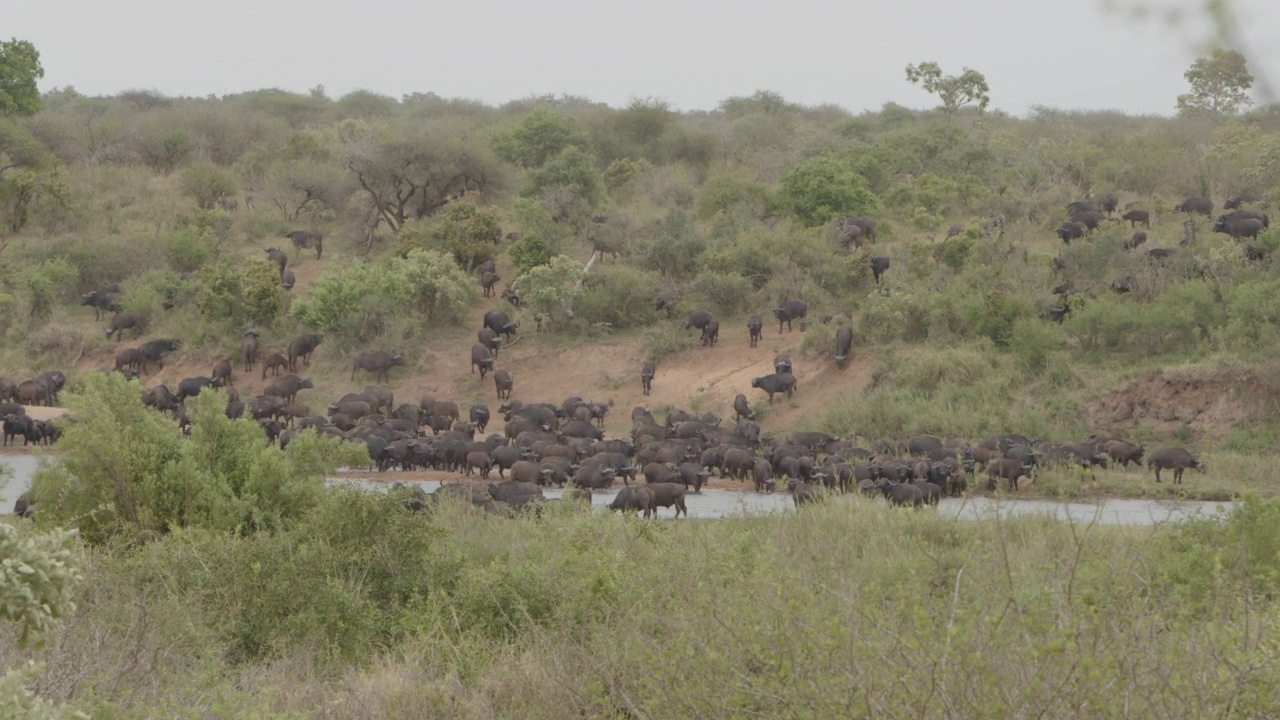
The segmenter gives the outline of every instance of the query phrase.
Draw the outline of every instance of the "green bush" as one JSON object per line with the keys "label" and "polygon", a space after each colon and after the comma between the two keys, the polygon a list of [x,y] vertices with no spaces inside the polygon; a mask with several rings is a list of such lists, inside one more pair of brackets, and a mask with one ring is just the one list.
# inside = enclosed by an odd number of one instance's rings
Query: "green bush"
{"label": "green bush", "polygon": [[326,332],[343,334],[352,339],[369,340],[379,335],[397,318],[407,313],[442,323],[455,323],[461,321],[475,295],[473,284],[451,256],[441,252],[412,249],[404,257],[392,256],[373,263],[357,263],[322,276],[309,295],[293,304],[291,315],[307,327]]}
{"label": "green bush", "polygon": [[625,266],[611,266],[603,267],[598,262],[584,282],[583,291],[574,302],[575,316],[587,324],[608,323],[614,330],[651,325],[658,317],[653,300],[653,284],[650,278],[641,271]]}
{"label": "green bush", "polygon": [[501,229],[496,211],[491,207],[484,207],[473,201],[450,202],[444,210],[428,220],[407,222],[396,232],[397,252],[404,257],[413,249],[430,250],[450,253],[461,268],[469,272],[474,271],[483,263],[494,258],[496,254],[496,245],[501,236]]}
{"label": "green bush", "polygon": [[698,336],[684,330],[682,326],[671,323],[662,323],[645,329],[641,337],[641,346],[644,350],[645,358],[656,362],[670,355],[694,348],[698,343]]}
{"label": "green bush", "polygon": [[194,302],[196,293],[194,283],[182,280],[177,273],[169,270],[153,270],[132,277],[122,285],[121,306],[127,311],[139,312],[149,320],[173,309],[184,307]]}
{"label": "green bush", "polygon": [[248,263],[236,263],[227,258],[205,265],[196,276],[200,289],[196,299],[197,307],[205,318],[237,328],[252,325],[270,325],[278,318],[283,309],[284,292],[280,283],[279,266],[264,259]]}
{"label": "green bush", "polygon": [[1041,319],[1024,317],[1016,320],[1008,336],[1007,347],[1016,359],[1020,369],[1032,375],[1039,375],[1047,369],[1052,355],[1062,344],[1063,336],[1057,326]]}
{"label": "green bush", "polygon": [[788,170],[780,179],[775,199],[779,208],[797,218],[806,225],[812,227],[822,225],[836,218],[847,216],[878,216],[882,211],[881,201],[870,189],[865,178],[859,171],[859,164],[855,155],[829,153],[814,157]]}
{"label": "green bush", "polygon": [[212,259],[213,239],[193,227],[187,227],[178,230],[168,237],[167,241],[168,247],[167,258],[169,267],[178,272],[195,272]]}
{"label": "green bush", "polygon": [[705,219],[710,218],[719,213],[729,213],[740,209],[752,217],[759,218],[768,214],[770,207],[769,188],[765,185],[751,178],[735,175],[725,174],[712,177],[703,185],[698,195],[697,206],[699,215]]}
{"label": "green bush", "polygon": [[702,272],[697,278],[695,288],[698,295],[706,300],[709,307],[717,316],[724,317],[737,315],[745,311],[750,305],[754,289],[751,282],[742,275],[717,272]]}
{"label": "green bush", "polygon": [[578,146],[571,145],[563,149],[543,165],[529,174],[524,194],[528,197],[540,197],[550,190],[558,188],[583,201],[591,208],[600,206],[607,197],[603,177],[596,167],[594,158],[590,152]]}
{"label": "green bush", "polygon": [[298,519],[316,503],[325,475],[340,465],[361,462],[364,448],[308,433],[297,436],[284,453],[262,441],[262,431],[252,419],[227,419],[224,394],[207,390],[190,405],[191,436],[184,439],[173,418],[138,403],[139,385],[116,374],[93,373],[86,376],[80,389],[66,394],[66,402],[77,422],[66,424],[59,445],[59,463],[41,466],[33,477],[32,496],[40,505],[40,524],[74,526],[88,543],[101,544],[115,541],[145,542],[182,527],[200,527],[223,532],[245,533],[284,527]]}
{"label": "green bush", "polygon": [[549,243],[540,235],[527,235],[508,248],[508,253],[520,273],[526,273],[535,267],[548,264],[555,255]]}
{"label": "green bush", "polygon": [[31,317],[47,317],[55,304],[68,301],[72,298],[77,269],[64,260],[55,258],[46,260],[36,265],[25,265],[17,268],[11,280],[20,297],[25,301]]}
{"label": "green bush", "polygon": [[237,192],[237,186],[234,177],[227,171],[211,163],[205,162],[196,162],[187,166],[181,174],[181,189],[183,194],[195,202],[198,208],[205,210],[215,209],[220,198],[224,196],[234,196]]}

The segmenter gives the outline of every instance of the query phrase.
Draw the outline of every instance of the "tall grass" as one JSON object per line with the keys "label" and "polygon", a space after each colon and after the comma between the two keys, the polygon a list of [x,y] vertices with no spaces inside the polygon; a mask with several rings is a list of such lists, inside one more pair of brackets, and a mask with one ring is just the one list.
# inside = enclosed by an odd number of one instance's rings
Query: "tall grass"
{"label": "tall grass", "polygon": [[[1279,568],[1275,553],[1280,505],[1253,501],[1229,520],[1139,529],[1072,525],[1036,518],[971,523],[848,498],[785,515],[706,522],[648,522],[558,508],[537,519],[499,520],[453,509],[415,518],[384,503],[384,523],[360,500],[348,515],[324,510],[306,535],[335,542],[297,544],[302,538],[223,538],[183,535],[159,540],[139,555],[92,550],[76,616],[62,630],[60,643],[40,654],[49,664],[36,690],[117,717],[298,716],[342,719],[448,716],[459,717],[957,717],[1266,717],[1280,710],[1271,687],[1280,617],[1272,591]],[[319,573],[307,587],[326,588],[316,601],[279,583],[248,581],[276,574]],[[230,651],[241,630],[276,639],[248,660]],[[354,640],[352,663],[332,663],[327,635]],[[356,603],[338,615],[308,616],[306,611],[344,597]],[[9,665],[23,656],[4,638],[0,660]],[[284,618],[274,625],[245,624],[256,616]],[[359,598],[386,598],[368,607]]]}

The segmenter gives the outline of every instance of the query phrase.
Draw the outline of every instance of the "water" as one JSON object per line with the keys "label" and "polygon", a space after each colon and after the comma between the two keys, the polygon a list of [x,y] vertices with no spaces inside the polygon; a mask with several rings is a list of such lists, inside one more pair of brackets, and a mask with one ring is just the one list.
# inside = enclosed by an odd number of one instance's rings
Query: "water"
{"label": "water", "polygon": [[11,455],[9,456],[0,456],[0,463],[8,467],[12,472],[10,480],[6,486],[0,488],[0,515],[12,514],[14,501],[30,487],[31,478],[37,468],[37,458],[33,455]]}
{"label": "water", "polygon": [[[1222,510],[1231,508],[1229,503],[1191,501],[1165,501],[1130,499],[1107,499],[1094,503],[972,497],[964,499],[944,499],[936,510],[943,516],[969,520],[992,519],[1017,515],[1045,515],[1074,522],[1131,525],[1150,525],[1199,517],[1212,517]],[[794,507],[789,494],[760,495],[749,492],[708,489],[699,494],[688,494],[686,504],[691,518],[720,518],[748,514],[757,515],[778,514]],[[0,463],[13,470],[12,481],[0,493],[0,514],[11,514],[14,501],[28,488],[38,460],[31,455],[0,456]],[[386,491],[391,482],[353,478],[330,478],[329,484],[352,484],[367,489]],[[593,506],[605,507],[616,496],[619,488],[593,493]],[[404,481],[405,485],[422,487],[425,492],[432,492],[440,486],[439,481]],[[548,487],[543,493],[549,498],[559,498],[563,490]],[[674,510],[658,509],[661,517],[671,517]]]}

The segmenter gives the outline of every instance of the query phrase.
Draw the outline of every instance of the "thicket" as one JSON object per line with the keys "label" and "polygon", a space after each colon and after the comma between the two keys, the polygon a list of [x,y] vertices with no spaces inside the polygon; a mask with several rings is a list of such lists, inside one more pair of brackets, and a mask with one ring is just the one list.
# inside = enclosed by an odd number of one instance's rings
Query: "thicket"
{"label": "thicket", "polygon": [[[779,518],[734,518],[713,522],[645,522],[560,507],[515,520],[488,518],[451,504],[414,516],[392,495],[337,489],[322,491],[301,521],[275,530],[239,534],[179,528],[134,550],[88,549],[85,582],[73,593],[78,609],[65,620],[34,681],[42,697],[111,716],[315,714],[344,719],[447,713],[463,717],[637,714],[655,718],[750,713],[785,717],[799,709],[816,717],[901,712],[921,717],[1047,715],[1269,716],[1277,712],[1270,671],[1277,659],[1275,587],[1278,502],[1250,499],[1231,517],[1156,528],[1073,527],[1044,517],[972,523],[849,497]],[[30,656],[3,639],[0,656],[8,664]],[[684,667],[689,680],[674,684],[653,667]],[[840,553],[814,551],[833,536],[845,539]]]}
{"label": "thicket", "polygon": [[[734,325],[791,297],[806,300],[812,318],[852,317],[858,354],[922,344],[939,352],[983,346],[1026,381],[1061,402],[1119,364],[1149,367],[1209,356],[1254,362],[1266,358],[1277,337],[1280,230],[1266,230],[1249,249],[1194,218],[1194,240],[1183,246],[1185,217],[1171,208],[1187,195],[1257,194],[1256,207],[1268,209],[1280,188],[1280,130],[1273,107],[1243,113],[1197,112],[1169,118],[1035,108],[1025,119],[978,107],[984,90],[969,76],[934,75],[928,64],[917,67],[941,92],[965,85],[944,113],[911,111],[894,104],[855,115],[830,106],[802,107],[768,92],[726,100],[713,112],[680,113],[651,98],[614,109],[576,97],[535,97],[495,107],[422,93],[394,99],[359,92],[340,99],[265,90],[217,98],[171,98],[143,92],[91,98],[66,88],[45,95],[40,113],[3,123],[3,153],[65,184],[67,203],[26,201],[26,223],[0,258],[0,321],[14,365],[98,350],[100,329],[82,329],[76,295],[122,281],[125,307],[148,316],[148,331],[183,338],[185,354],[227,347],[250,325],[280,336],[318,330],[340,351],[373,345],[411,352],[426,346],[430,326],[458,323],[474,305],[477,267],[492,258],[501,266],[502,283],[529,292],[526,308],[503,307],[529,327],[540,314],[548,331],[593,336],[606,329],[644,331],[643,343],[656,356],[679,349],[654,301],[659,294],[675,303],[676,315],[703,306]],[[1110,221],[1088,239],[1065,246],[1053,236],[1069,201],[1108,193],[1155,216],[1146,245],[1127,251],[1128,223]],[[261,252],[298,228],[325,233],[325,261],[289,247],[291,268],[310,277],[290,294],[281,290]],[[875,217],[876,241],[847,246],[834,221],[849,214]],[[870,272],[871,255],[887,255],[893,264],[877,286]],[[597,246],[605,251],[585,278],[576,273]],[[1157,261],[1144,252],[1155,245],[1177,251]],[[810,357],[824,360],[818,337],[805,343]],[[1003,235],[990,221],[1003,215]]]}

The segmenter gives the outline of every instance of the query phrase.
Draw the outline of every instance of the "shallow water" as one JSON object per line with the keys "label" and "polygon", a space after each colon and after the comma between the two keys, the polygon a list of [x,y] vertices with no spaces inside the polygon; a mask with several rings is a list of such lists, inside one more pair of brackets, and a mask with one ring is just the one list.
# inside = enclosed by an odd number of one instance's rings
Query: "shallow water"
{"label": "shallow water", "polygon": [[[1131,499],[1105,499],[1095,503],[973,497],[964,499],[943,499],[936,511],[945,516],[968,520],[989,519],[1019,515],[1045,515],[1074,522],[1131,525],[1149,525],[1198,517],[1211,517],[1220,511],[1230,509],[1231,503],[1192,501],[1166,501]],[[700,493],[688,495],[686,503],[691,518],[720,518],[745,514],[758,515],[784,512],[794,507],[789,493],[761,495],[750,492],[708,489]],[[14,501],[29,487],[31,477],[37,466],[37,457],[30,455],[0,456],[0,462],[13,470],[13,477],[8,486],[0,490],[0,514],[11,514]],[[329,484],[352,484],[363,488],[384,491],[392,484],[384,481],[353,478],[331,478]],[[603,507],[611,502],[621,487],[595,492],[592,499],[593,506]],[[404,481],[404,485],[419,486],[426,492],[432,492],[440,486],[440,481]],[[560,498],[562,490],[548,487],[543,493],[549,498]],[[660,517],[671,517],[675,511],[669,509],[659,509]]]}

